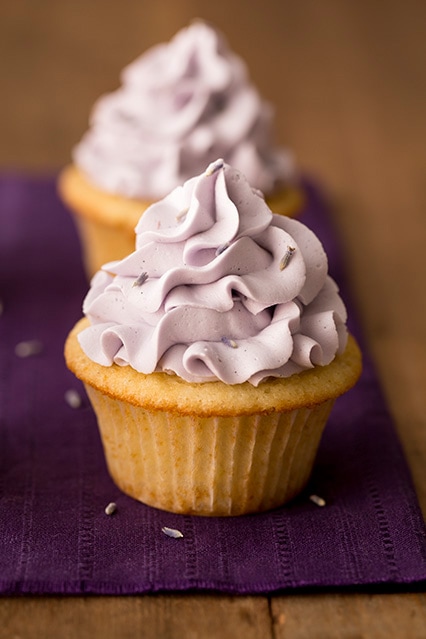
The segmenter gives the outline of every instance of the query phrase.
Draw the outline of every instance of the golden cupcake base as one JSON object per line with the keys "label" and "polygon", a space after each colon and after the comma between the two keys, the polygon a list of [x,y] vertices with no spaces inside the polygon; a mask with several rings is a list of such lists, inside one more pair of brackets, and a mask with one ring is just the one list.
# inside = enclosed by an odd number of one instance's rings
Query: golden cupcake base
{"label": "golden cupcake base", "polygon": [[83,381],[96,414],[109,471],[117,486],[125,493],[146,504],[171,512],[209,516],[241,515],[275,508],[294,498],[305,486],[311,473],[321,436],[335,399],[356,383],[361,370],[361,356],[355,340],[350,336],[346,350],[327,366],[314,368],[286,379],[273,379],[254,387],[250,384],[227,385],[221,382],[193,384],[163,373],[144,375],[127,366],[103,367],[91,361],[83,352],[76,336],[88,323],[85,318],[79,322],[68,337],[64,354],[68,367]]}

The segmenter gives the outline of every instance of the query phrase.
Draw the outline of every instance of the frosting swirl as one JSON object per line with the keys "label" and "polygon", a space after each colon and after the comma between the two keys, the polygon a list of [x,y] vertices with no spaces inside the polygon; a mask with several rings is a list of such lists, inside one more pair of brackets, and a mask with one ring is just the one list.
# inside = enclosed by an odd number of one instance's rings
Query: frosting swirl
{"label": "frosting swirl", "polygon": [[305,369],[328,364],[347,345],[346,310],[335,283],[328,274],[327,258],[318,238],[302,223],[286,217],[272,214],[259,191],[253,189],[239,171],[218,160],[201,175],[191,179],[146,210],[136,228],[136,250],[125,259],[107,264],[94,277],[82,308],[92,324],[79,335],[81,347],[92,360],[102,365],[130,365],[136,370],[147,374],[159,371],[171,372],[190,382],[222,381],[231,385],[248,381],[255,385],[270,377],[287,377]]}
{"label": "frosting swirl", "polygon": [[202,171],[209,162],[220,156],[244,173],[252,185],[269,194],[293,178],[292,160],[288,152],[273,146],[271,133],[273,116],[271,106],[263,101],[249,80],[244,61],[230,50],[222,35],[205,23],[197,22],[177,33],[169,43],[158,45],[150,49],[123,70],[121,88],[101,97],[94,106],[91,117],[91,126],[73,152],[74,161],[94,183],[108,191],[132,198],[159,199],[186,180]]}

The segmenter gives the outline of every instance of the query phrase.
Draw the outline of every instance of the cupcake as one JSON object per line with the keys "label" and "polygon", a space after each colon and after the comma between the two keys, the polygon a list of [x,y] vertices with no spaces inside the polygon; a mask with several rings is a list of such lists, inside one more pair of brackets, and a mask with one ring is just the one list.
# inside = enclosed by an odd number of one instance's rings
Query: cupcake
{"label": "cupcake", "polygon": [[74,214],[81,238],[84,261],[88,275],[92,275],[107,261],[123,258],[133,250],[134,230],[140,216],[147,207],[193,176],[201,173],[210,162],[220,157],[243,172],[252,185],[264,192],[274,212],[291,215],[301,208],[302,196],[289,152],[275,145],[272,139],[273,114],[270,105],[265,102],[251,83],[244,62],[230,50],[223,36],[208,24],[196,22],[181,31],[168,43],[153,47],[123,70],[120,89],[100,98],[93,108],[90,128],[73,151],[73,163],[62,171],[58,184],[60,196]]}
{"label": "cupcake", "polygon": [[328,274],[327,258],[318,237],[298,220],[272,213],[261,193],[251,187],[241,172],[218,159],[202,174],[189,180],[146,210],[136,226],[136,249],[122,260],[107,264],[94,277],[83,305],[84,316],[71,331],[65,346],[66,365],[83,382],[96,413],[109,471],[114,481],[125,493],[147,504],[167,511],[212,516],[236,515],[274,509],[295,497],[307,485],[322,433],[335,399],[353,386],[361,373],[361,358],[358,346],[346,327],[346,310],[335,283]]}

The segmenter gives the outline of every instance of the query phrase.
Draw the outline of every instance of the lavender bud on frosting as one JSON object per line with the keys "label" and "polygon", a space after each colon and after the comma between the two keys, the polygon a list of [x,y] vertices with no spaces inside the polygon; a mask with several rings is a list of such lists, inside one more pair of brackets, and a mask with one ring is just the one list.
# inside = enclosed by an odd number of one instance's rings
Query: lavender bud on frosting
{"label": "lavender bud on frosting", "polygon": [[[92,324],[78,336],[83,350],[92,360],[102,365],[129,365],[141,373],[171,372],[190,382],[207,382],[220,380],[228,384],[247,382],[257,385],[269,377],[286,377],[310,368],[329,364],[345,348],[347,336],[345,308],[335,283],[328,274],[327,258],[319,240],[308,228],[298,221],[272,213],[263,199],[239,171],[225,164],[213,172],[192,178],[146,210],[136,227],[136,250],[123,260],[107,264],[93,279],[82,308]],[[142,287],[133,285],[142,272],[145,278]],[[283,256],[290,252],[291,256],[282,269]],[[177,213],[187,209],[184,219],[178,220]]]}

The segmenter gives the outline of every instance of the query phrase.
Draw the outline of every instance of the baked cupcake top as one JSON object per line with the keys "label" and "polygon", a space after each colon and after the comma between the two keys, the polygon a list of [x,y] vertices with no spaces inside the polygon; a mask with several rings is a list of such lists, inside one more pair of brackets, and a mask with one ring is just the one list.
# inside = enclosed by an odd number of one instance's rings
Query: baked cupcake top
{"label": "baked cupcake top", "polygon": [[73,152],[74,162],[94,184],[109,192],[131,198],[154,200],[164,196],[186,180],[202,171],[209,162],[220,156],[244,173],[252,185],[270,195],[295,179],[291,154],[272,143],[272,108],[260,96],[250,81],[244,61],[230,50],[222,34],[207,24],[199,21],[178,32],[170,42],[151,48],[122,71],[122,84],[118,90],[102,97],[95,103],[91,117],[91,126]]}
{"label": "baked cupcake top", "polygon": [[90,359],[102,365],[129,365],[137,371],[147,374],[161,371],[173,373],[190,382],[223,381],[229,385],[248,381],[256,387],[262,380],[273,377],[286,377],[314,367],[327,365],[345,348],[347,336],[345,307],[335,283],[328,274],[327,257],[320,242],[311,230],[296,220],[273,214],[259,191],[252,188],[241,172],[218,159],[202,174],[189,180],[146,210],[136,228],[136,250],[125,259],[107,264],[93,278],[82,309],[92,324],[79,334],[80,345]]}

